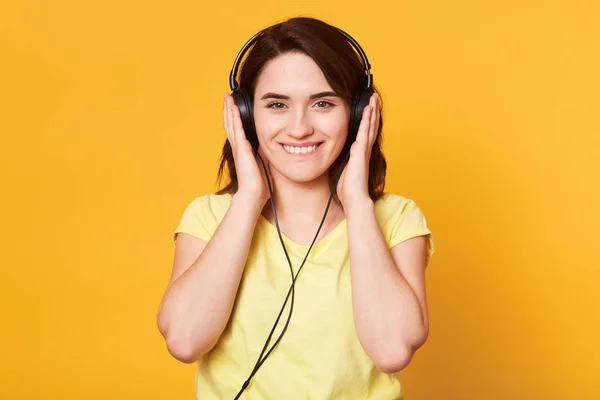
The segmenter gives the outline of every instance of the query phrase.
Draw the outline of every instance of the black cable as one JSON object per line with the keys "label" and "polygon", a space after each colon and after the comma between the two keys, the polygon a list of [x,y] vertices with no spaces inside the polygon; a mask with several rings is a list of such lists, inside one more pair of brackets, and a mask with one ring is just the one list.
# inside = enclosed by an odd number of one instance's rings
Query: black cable
{"label": "black cable", "polygon": [[[293,276],[292,286],[288,292],[284,305],[286,304],[289,297],[290,293],[292,294],[292,300],[290,304],[290,313],[287,320],[282,332],[267,354],[265,356],[260,362],[259,367],[263,364],[266,359],[275,348],[282,338],[289,324],[293,310],[294,298],[295,291],[294,288],[295,282],[301,271],[313,246],[324,223],[331,202],[332,198],[331,196],[324,215],[321,221],[315,237],[312,242],[306,255],[295,276]],[[281,233],[278,228],[279,235],[281,236]],[[278,323],[278,320],[275,322]]]}
{"label": "black cable", "polygon": [[[266,178],[271,200],[271,205],[279,238],[287,260],[289,265],[292,279],[292,283],[287,293],[285,300],[283,304],[255,365],[251,373],[233,400],[237,400],[249,384],[251,380],[256,373],[281,340],[289,325],[293,311],[295,292],[295,283],[297,278],[303,267],[324,223],[343,170],[349,159],[349,152],[333,187],[327,204],[326,209],[315,236],[296,274],[294,275],[291,261],[287,252],[278,221],[272,187],[267,170],[262,157],[258,157],[261,163]],[[283,329],[279,336],[273,345],[265,355],[264,353],[273,335],[290,296],[291,293],[292,299],[290,305],[290,312]],[[256,150],[254,154],[258,154]]]}

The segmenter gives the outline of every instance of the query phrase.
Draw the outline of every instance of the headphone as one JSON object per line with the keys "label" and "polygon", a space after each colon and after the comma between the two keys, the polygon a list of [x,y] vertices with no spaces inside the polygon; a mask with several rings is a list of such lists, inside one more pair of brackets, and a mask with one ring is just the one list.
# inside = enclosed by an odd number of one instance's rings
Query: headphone
{"label": "headphone", "polygon": [[[244,89],[240,89],[236,77],[242,58],[250,46],[255,43],[263,31],[260,31],[247,41],[238,54],[235,60],[229,76],[229,83],[234,103],[239,109],[243,127],[246,137],[251,144],[253,149],[257,150],[259,145],[255,125],[253,114],[253,100],[250,95]],[[355,39],[341,29],[336,28],[358,52],[362,60],[366,73],[366,82],[365,87],[361,88],[353,94],[350,112],[348,138],[352,143],[356,137],[363,113],[364,108],[368,105],[373,92],[373,76],[370,71],[371,66],[364,51]]]}
{"label": "headphone", "polygon": [[[243,384],[234,399],[239,399],[253,377],[281,340],[290,322],[294,304],[295,282],[304,265],[324,223],[338,183],[341,176],[341,171],[332,190],[323,216],[317,231],[302,263],[295,275],[282,235],[277,216],[272,186],[262,156],[257,158],[262,165],[267,181],[275,223],[283,250],[290,268],[292,282],[280,311],[258,358],[249,376]],[[244,90],[239,88],[239,85],[235,78],[242,58],[250,46],[254,44],[263,31],[260,31],[247,41],[238,54],[236,58],[229,77],[229,82],[234,102],[239,109],[243,127],[247,140],[251,143],[253,150],[257,152],[259,144],[253,114],[253,102],[250,95]],[[368,105],[373,92],[373,77],[370,71],[371,67],[365,54],[360,45],[348,34],[340,29],[336,28],[359,53],[366,71],[366,85],[353,94],[350,115],[347,143],[355,140],[362,117],[364,108]],[[290,311],[281,333],[267,352],[267,348],[290,297],[291,296]],[[345,162],[349,159],[349,153]]]}

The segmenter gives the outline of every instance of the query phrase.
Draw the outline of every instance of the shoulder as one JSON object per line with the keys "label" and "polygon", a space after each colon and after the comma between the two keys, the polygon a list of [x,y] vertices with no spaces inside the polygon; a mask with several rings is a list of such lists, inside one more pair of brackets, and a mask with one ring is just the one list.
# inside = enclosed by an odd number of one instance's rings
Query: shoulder
{"label": "shoulder", "polygon": [[406,213],[414,212],[414,208],[418,208],[414,200],[395,193],[384,193],[382,197],[375,202],[375,211],[379,220],[382,221],[388,221],[394,214],[398,217]]}
{"label": "shoulder", "polygon": [[378,222],[386,239],[390,248],[401,242],[416,236],[429,235],[429,257],[433,252],[433,239],[431,231],[428,226],[425,216],[421,209],[413,199],[405,197],[401,195],[390,193],[385,193],[382,197],[375,202],[375,211]]}
{"label": "shoulder", "polygon": [[205,213],[216,214],[214,215],[224,214],[230,206],[232,198],[231,194],[222,194],[208,193],[196,197],[191,201],[190,206],[196,209],[197,211]]}
{"label": "shoulder", "polygon": [[217,224],[221,222],[231,204],[232,198],[232,194],[222,194],[208,193],[206,194],[200,195],[192,199],[187,208],[186,213],[194,214],[194,216],[208,223],[215,223]]}
{"label": "shoulder", "polygon": [[210,239],[225,215],[231,203],[231,194],[218,194],[210,193],[208,194],[200,195],[193,198],[187,205],[181,216],[178,226],[175,230],[175,234],[182,232],[195,236],[205,241]]}

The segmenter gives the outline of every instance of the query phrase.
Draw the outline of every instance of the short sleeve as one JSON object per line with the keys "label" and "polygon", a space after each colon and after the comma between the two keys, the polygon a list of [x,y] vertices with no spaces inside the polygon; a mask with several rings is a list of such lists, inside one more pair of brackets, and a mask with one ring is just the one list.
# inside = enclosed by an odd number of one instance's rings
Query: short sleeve
{"label": "short sleeve", "polygon": [[393,196],[388,202],[388,208],[383,225],[383,231],[390,248],[402,242],[415,237],[427,235],[428,239],[427,250],[427,261],[429,262],[435,251],[433,234],[427,225],[427,220],[418,205],[412,200],[397,196]]}
{"label": "short sleeve", "polygon": [[177,233],[186,233],[196,237],[204,241],[208,242],[212,235],[210,231],[208,222],[210,218],[207,214],[208,209],[207,198],[204,196],[194,198],[185,209],[178,225],[173,234],[173,243],[175,246]]}

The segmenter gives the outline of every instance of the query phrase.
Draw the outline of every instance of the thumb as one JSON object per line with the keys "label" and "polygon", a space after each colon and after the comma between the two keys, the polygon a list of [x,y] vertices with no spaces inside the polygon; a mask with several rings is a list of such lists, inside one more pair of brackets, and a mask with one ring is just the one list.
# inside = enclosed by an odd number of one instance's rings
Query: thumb
{"label": "thumb", "polygon": [[268,164],[268,160],[264,154],[264,153],[261,147],[259,146],[255,154],[257,159],[257,162],[262,171],[263,166],[264,167],[266,168]]}
{"label": "thumb", "polygon": [[260,165],[259,166],[261,170],[269,180],[270,178],[270,164],[268,159],[264,153],[261,147],[259,145],[258,149],[256,157],[257,157],[257,161]]}

